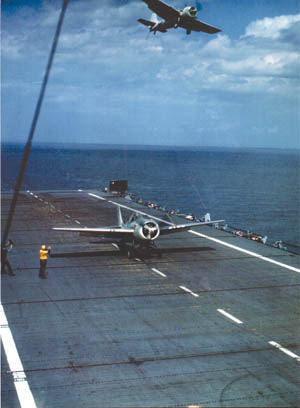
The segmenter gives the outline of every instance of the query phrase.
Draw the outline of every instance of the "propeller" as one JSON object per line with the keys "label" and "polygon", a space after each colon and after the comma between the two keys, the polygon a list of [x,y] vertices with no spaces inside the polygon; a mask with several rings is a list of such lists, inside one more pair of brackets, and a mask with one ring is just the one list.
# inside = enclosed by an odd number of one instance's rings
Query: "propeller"
{"label": "propeller", "polygon": [[195,0],[195,6],[197,10],[197,12],[203,9],[203,6],[201,4],[199,0]]}
{"label": "propeller", "polygon": [[[194,7],[196,8],[197,12],[198,12],[203,9],[203,7],[199,0],[195,0],[194,3]],[[190,4],[185,4],[185,7],[190,6],[192,5]]]}
{"label": "propeller", "polygon": [[144,225],[143,230],[144,236],[148,239],[155,238],[158,232],[157,225],[155,223],[151,222],[146,222]]}

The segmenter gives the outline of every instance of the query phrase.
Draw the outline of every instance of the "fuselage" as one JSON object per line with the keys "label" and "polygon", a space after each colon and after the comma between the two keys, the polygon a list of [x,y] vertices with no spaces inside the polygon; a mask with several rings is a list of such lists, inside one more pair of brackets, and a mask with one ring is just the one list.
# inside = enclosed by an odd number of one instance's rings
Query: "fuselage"
{"label": "fuselage", "polygon": [[197,15],[197,11],[195,7],[191,6],[188,6],[184,8],[179,10],[178,9],[179,15],[178,17],[174,17],[164,21],[158,22],[152,27],[150,29],[151,33],[153,31],[159,31],[164,32],[168,29],[173,28],[177,28],[180,22],[186,20],[191,19],[195,19]]}

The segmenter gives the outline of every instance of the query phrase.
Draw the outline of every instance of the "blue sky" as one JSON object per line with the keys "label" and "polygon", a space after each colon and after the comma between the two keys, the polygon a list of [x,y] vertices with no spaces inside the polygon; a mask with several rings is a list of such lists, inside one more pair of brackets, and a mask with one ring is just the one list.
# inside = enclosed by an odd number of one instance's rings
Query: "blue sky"
{"label": "blue sky", "polygon": [[[39,142],[98,143],[118,144],[300,148],[300,56],[300,9],[298,0],[202,0],[198,18],[221,29],[219,34],[192,33],[188,37],[183,29],[171,30],[164,34],[148,35],[147,28],[136,22],[138,18],[150,18],[151,12],[142,0],[70,0],[34,140]],[[54,0],[35,1],[7,0],[2,2],[2,142],[23,142],[27,139],[62,2]],[[169,4],[177,9],[186,5],[195,5],[195,1],[169,0]]]}

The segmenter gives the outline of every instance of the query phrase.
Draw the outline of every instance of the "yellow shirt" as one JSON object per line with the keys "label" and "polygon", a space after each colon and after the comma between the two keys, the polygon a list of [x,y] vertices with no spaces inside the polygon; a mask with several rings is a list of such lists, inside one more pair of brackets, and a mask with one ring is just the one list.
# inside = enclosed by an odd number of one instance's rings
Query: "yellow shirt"
{"label": "yellow shirt", "polygon": [[41,249],[40,252],[40,260],[47,260],[47,255],[49,251],[45,249],[46,250]]}

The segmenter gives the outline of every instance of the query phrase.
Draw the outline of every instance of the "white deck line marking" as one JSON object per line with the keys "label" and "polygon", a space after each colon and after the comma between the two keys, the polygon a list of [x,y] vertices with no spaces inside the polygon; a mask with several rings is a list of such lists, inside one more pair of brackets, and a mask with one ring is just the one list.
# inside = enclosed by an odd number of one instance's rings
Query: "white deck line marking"
{"label": "white deck line marking", "polygon": [[78,192],[82,192],[82,190],[80,189],[78,189]]}
{"label": "white deck line marking", "polygon": [[20,404],[21,408],[37,408],[31,391],[25,375],[23,366],[18,353],[7,319],[2,305],[0,303],[0,328],[1,338],[3,346],[7,359],[9,367],[14,379],[14,383]]}
{"label": "white deck line marking", "polygon": [[71,216],[67,214],[65,214],[65,217],[70,218],[71,218]]}
{"label": "white deck line marking", "polygon": [[153,272],[154,272],[160,275],[165,278],[167,277],[165,274],[155,268],[151,268]]}
{"label": "white deck line marking", "polygon": [[48,205],[49,204],[48,201],[44,201],[46,202],[44,203]]}
{"label": "white deck line marking", "polygon": [[106,199],[102,197],[92,193],[88,193],[88,195],[89,195],[96,198],[106,201]]}
{"label": "white deck line marking", "polygon": [[36,195],[33,196],[36,198],[38,198],[38,196]]}
{"label": "white deck line marking", "polygon": [[44,200],[40,198],[39,199],[42,203]]}
{"label": "white deck line marking", "polygon": [[192,230],[189,231],[189,232],[212,241],[228,247],[247,254],[260,259],[268,262],[296,272],[300,273],[300,269],[282,263],[258,254],[254,252],[250,251],[244,249],[217,239],[197,232]]}
{"label": "white deck line marking", "polygon": [[62,211],[60,209],[56,210],[60,213],[62,213]]}
{"label": "white deck line marking", "polygon": [[190,294],[195,297],[199,297],[199,295],[193,292],[189,289],[184,286],[179,286],[179,287]]}
{"label": "white deck line marking", "polygon": [[117,244],[113,243],[112,242],[112,246],[113,246],[117,249],[119,250],[119,246]]}
{"label": "white deck line marking", "polygon": [[243,324],[243,322],[233,316],[225,311],[221,309],[217,309],[217,311],[225,316],[230,319],[239,324]]}
{"label": "white deck line marking", "polygon": [[34,195],[31,191],[30,194],[30,195]]}
{"label": "white deck line marking", "polygon": [[81,224],[80,221],[76,220],[75,219],[75,223],[80,224]]}
{"label": "white deck line marking", "polygon": [[269,341],[268,343],[273,346],[277,348],[286,354],[300,362],[300,357],[289,350],[281,346],[280,344],[273,341]]}

